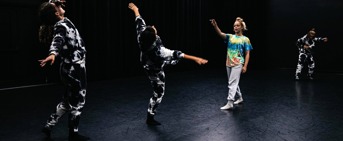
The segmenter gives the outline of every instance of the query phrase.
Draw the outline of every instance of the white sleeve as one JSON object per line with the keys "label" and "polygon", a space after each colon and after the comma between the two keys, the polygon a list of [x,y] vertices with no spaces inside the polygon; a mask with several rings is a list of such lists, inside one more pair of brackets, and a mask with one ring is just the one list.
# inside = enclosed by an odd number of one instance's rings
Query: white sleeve
{"label": "white sleeve", "polygon": [[162,46],[160,49],[162,50],[160,50],[161,56],[161,57],[166,58],[173,58],[173,56],[174,50],[171,50],[166,48]]}

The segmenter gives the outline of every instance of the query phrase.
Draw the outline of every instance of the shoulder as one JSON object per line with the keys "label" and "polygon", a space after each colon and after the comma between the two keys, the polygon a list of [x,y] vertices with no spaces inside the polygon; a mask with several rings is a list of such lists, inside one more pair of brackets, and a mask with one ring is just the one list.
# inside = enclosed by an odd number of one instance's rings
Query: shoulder
{"label": "shoulder", "polygon": [[67,23],[68,19],[66,17],[65,19],[58,21],[55,25],[55,27],[67,27]]}
{"label": "shoulder", "polygon": [[227,40],[233,37],[234,35],[233,34],[225,33],[225,40]]}
{"label": "shoulder", "polygon": [[307,38],[307,35],[305,35],[300,38],[299,39],[303,40]]}
{"label": "shoulder", "polygon": [[249,37],[243,35],[242,38],[244,41],[249,41],[250,43],[250,41]]}

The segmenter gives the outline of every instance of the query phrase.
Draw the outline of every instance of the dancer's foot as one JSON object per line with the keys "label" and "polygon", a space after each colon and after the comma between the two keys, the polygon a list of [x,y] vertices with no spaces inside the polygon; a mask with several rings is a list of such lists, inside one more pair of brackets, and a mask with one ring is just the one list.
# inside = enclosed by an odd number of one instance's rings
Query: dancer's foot
{"label": "dancer's foot", "polygon": [[219,109],[226,110],[233,109],[233,101],[229,100],[227,104],[224,106]]}
{"label": "dancer's foot", "polygon": [[233,104],[239,104],[243,102],[243,98],[241,97],[235,101],[234,102]]}
{"label": "dancer's foot", "polygon": [[154,115],[151,115],[149,112],[147,115],[146,124],[151,125],[155,125],[153,126],[157,125],[161,125],[162,124],[154,119]]}

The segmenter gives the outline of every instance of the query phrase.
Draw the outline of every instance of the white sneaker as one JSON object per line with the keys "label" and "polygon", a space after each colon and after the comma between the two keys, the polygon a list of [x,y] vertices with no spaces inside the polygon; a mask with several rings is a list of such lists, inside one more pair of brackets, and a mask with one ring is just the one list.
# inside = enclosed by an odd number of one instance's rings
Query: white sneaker
{"label": "white sneaker", "polygon": [[226,110],[234,108],[233,107],[233,102],[232,101],[228,101],[228,103],[224,106],[219,109]]}
{"label": "white sneaker", "polygon": [[242,97],[240,98],[233,102],[235,103],[232,104],[239,104],[243,102],[243,98]]}

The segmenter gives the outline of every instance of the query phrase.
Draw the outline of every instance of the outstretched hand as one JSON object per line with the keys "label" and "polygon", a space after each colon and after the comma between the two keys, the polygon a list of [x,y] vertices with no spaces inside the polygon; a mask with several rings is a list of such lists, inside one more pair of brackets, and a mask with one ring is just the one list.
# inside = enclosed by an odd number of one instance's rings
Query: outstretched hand
{"label": "outstretched hand", "polygon": [[50,65],[52,65],[54,63],[55,59],[55,55],[53,54],[49,55],[47,58],[39,60],[38,61],[40,62],[40,66],[43,67],[45,66],[47,62],[51,61]]}
{"label": "outstretched hand", "polygon": [[201,58],[199,58],[195,60],[196,63],[200,65],[206,64],[208,61],[208,60]]}
{"label": "outstretched hand", "polygon": [[198,57],[192,55],[184,54],[184,58],[186,59],[195,61],[197,64],[202,65],[207,63],[208,61],[208,60]]}

